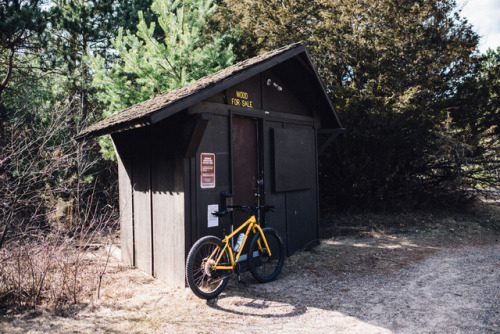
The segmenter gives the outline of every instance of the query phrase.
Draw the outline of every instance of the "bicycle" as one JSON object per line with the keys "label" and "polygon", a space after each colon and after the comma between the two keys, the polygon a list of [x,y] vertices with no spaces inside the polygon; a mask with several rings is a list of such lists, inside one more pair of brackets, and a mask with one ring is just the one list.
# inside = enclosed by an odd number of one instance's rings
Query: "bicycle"
{"label": "bicycle", "polygon": [[[191,248],[186,260],[186,276],[188,284],[194,294],[203,299],[211,300],[217,297],[225,288],[231,275],[236,270],[239,278],[239,263],[246,260],[251,274],[258,281],[262,283],[274,280],[279,274],[284,264],[285,256],[285,247],[281,237],[275,229],[267,227],[261,229],[254,214],[260,210],[268,211],[272,206],[261,206],[253,207],[236,205],[238,206],[228,206],[227,210],[211,212],[222,222],[223,234],[225,234],[225,229],[222,217],[228,213],[229,209],[248,210],[251,216],[248,220],[222,240],[215,236],[205,236],[198,240]],[[248,247],[247,254],[242,254],[251,231],[254,235]],[[232,248],[230,241],[239,234],[238,240]],[[247,228],[243,236],[242,231]]]}

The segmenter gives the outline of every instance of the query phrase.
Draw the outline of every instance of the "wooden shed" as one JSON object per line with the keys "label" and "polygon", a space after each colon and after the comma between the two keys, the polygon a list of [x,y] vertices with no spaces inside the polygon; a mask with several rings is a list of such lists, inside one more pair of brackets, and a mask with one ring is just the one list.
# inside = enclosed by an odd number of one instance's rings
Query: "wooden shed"
{"label": "wooden shed", "polygon": [[[222,236],[221,228],[209,213],[221,203],[221,192],[233,193],[233,203],[243,205],[275,205],[275,210],[266,215],[267,226],[275,227],[285,238],[289,255],[318,241],[318,222],[319,218],[317,158],[320,151],[318,136],[323,134],[322,147],[329,145],[343,130],[319,77],[304,46],[298,42],[236,64],[183,87],[133,106],[83,130],[76,139],[82,139],[110,134],[116,149],[119,166],[119,197],[121,217],[121,253],[124,261],[173,285],[184,285],[184,269],[187,252],[197,239],[208,234]],[[241,219],[235,216],[235,225]]]}

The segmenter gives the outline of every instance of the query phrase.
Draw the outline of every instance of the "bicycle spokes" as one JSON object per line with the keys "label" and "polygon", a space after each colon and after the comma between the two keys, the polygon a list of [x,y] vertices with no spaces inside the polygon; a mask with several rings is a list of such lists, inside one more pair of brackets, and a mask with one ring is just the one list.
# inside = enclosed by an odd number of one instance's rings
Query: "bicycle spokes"
{"label": "bicycle spokes", "polygon": [[285,254],[285,249],[279,234],[274,229],[266,228],[262,230],[269,249],[265,246],[266,243],[260,233],[255,236],[250,245],[249,254],[249,268],[253,276],[260,282],[267,282],[276,278],[280,272],[284,262]]}
{"label": "bicycle spokes", "polygon": [[221,257],[221,262],[228,262],[227,252],[223,250],[222,242],[217,237],[206,237],[199,240],[193,247],[188,257],[186,269],[186,275],[188,280],[188,284],[197,295],[202,298],[209,299],[213,298],[219,294],[224,288],[227,282],[228,274],[228,270],[215,270],[216,261]]}

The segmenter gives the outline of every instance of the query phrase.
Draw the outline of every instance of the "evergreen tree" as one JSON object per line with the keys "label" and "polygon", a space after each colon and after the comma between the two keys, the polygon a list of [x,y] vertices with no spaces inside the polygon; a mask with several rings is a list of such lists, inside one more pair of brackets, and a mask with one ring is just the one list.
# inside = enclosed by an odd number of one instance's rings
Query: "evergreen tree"
{"label": "evergreen tree", "polygon": [[[88,50],[105,55],[110,46],[109,40],[118,30],[118,22],[124,22],[118,16],[117,1],[75,1],[61,0],[45,1],[0,1],[0,54],[8,56],[10,60],[0,62],[3,78],[0,112],[0,196],[6,200],[2,205],[10,214],[4,214],[5,220],[0,220],[0,225],[11,217],[20,229],[24,226],[17,221],[29,215],[31,210],[41,212],[40,221],[46,221],[51,211],[62,205],[76,215],[80,214],[89,202],[89,198],[100,199],[103,193],[94,189],[113,189],[110,173],[116,172],[110,164],[98,159],[100,151],[90,143],[78,144],[72,138],[87,121],[94,121],[96,116],[92,112],[92,93],[89,89],[91,74],[86,63],[82,61]],[[108,194],[108,203],[112,203],[116,196]],[[22,206],[24,210],[15,207]]]}
{"label": "evergreen tree", "polygon": [[0,68],[2,77],[0,77],[0,103],[2,94],[6,88],[16,68],[23,67],[16,63],[15,58],[19,53],[32,51],[40,48],[40,42],[38,38],[45,29],[47,25],[47,13],[42,10],[40,5],[44,2],[40,0],[17,0],[13,1],[7,0],[2,0],[0,4]]}
{"label": "evergreen tree", "polygon": [[467,168],[461,169],[470,186],[480,190],[484,188],[498,188],[500,184],[500,64],[500,47],[495,51],[490,49],[484,56],[477,76],[469,77],[457,86],[457,98],[455,102],[449,109],[449,116],[455,125],[453,133],[454,138],[460,138],[459,142],[468,143],[463,147],[462,152],[466,152]]}
{"label": "evergreen tree", "polygon": [[483,84],[481,85],[488,98],[481,100],[486,103],[485,109],[480,120],[483,125],[483,127],[492,129],[492,133],[500,136],[500,46],[495,50],[489,49],[485,55],[485,59],[482,64],[481,76],[480,78]]}
{"label": "evergreen tree", "polygon": [[[151,11],[151,5],[154,0],[114,0],[116,4],[115,8],[116,10],[116,17],[118,20],[116,27],[112,32],[112,40],[118,35],[118,30],[121,26],[124,31],[130,30],[134,34],[137,30],[137,26],[139,22],[139,11],[148,26],[157,19],[157,15]],[[156,26],[155,32],[155,36],[160,37],[161,33],[160,29]]]}
{"label": "evergreen tree", "polygon": [[223,0],[224,6],[214,24],[222,29],[238,26],[242,34],[243,46],[236,49],[245,57],[300,40],[305,42],[347,131],[347,141],[337,149],[327,152],[321,161],[324,206],[344,201],[348,204],[357,203],[376,206],[386,206],[401,199],[414,204],[419,199],[429,199],[455,189],[466,189],[470,183],[464,175],[468,159],[474,150],[466,149],[473,138],[459,136],[461,120],[471,116],[471,111],[458,106],[457,88],[466,81],[475,86],[473,79],[480,69],[480,58],[477,51],[478,37],[465,19],[461,18],[455,0],[308,0]]}
{"label": "evergreen tree", "polygon": [[11,82],[16,75],[25,77],[28,83],[31,78],[31,66],[29,62],[25,62],[26,57],[20,57],[23,53],[30,54],[37,54],[43,44],[40,37],[47,25],[47,13],[42,10],[40,6],[42,2],[41,0],[2,0],[0,3],[0,161],[4,160],[4,148],[6,144],[6,136],[5,132],[6,124],[11,116],[3,101],[5,91],[12,87]]}
{"label": "evergreen tree", "polygon": [[[157,17],[157,21],[162,31],[161,38],[155,36],[156,23],[147,24],[142,12],[138,12],[139,20],[136,34],[120,29],[117,37],[112,43],[119,56],[111,64],[107,64],[102,56],[96,55],[90,59],[94,73],[93,84],[99,91],[97,97],[105,108],[103,112],[105,118],[132,105],[183,86],[193,81],[232,64],[234,60],[230,36],[217,33],[208,34],[206,27],[207,20],[217,9],[212,0],[154,0],[151,9]],[[101,143],[105,156],[111,159],[113,150],[108,138],[102,138]]]}

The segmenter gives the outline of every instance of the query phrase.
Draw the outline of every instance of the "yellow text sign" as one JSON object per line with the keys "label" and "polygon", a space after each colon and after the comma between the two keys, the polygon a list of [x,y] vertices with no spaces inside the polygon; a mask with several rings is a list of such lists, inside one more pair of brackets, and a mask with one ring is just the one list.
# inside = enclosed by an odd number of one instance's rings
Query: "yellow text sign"
{"label": "yellow text sign", "polygon": [[242,91],[236,91],[236,97],[232,97],[231,100],[231,105],[237,106],[241,106],[247,108],[253,108],[253,102],[250,98],[249,100],[249,96],[248,92]]}

